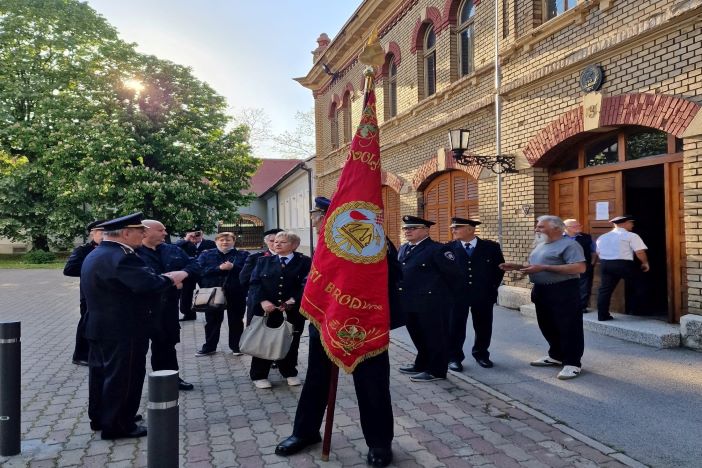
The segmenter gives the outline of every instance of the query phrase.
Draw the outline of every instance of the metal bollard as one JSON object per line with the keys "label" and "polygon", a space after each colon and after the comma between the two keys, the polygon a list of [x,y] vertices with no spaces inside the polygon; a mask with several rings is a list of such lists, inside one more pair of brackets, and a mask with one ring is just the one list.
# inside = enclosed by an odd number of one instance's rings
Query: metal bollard
{"label": "metal bollard", "polygon": [[169,370],[150,372],[148,379],[148,389],[147,422],[148,426],[147,439],[147,468],[177,468],[179,464],[179,415],[178,398],[179,394],[178,383],[179,371]]}
{"label": "metal bollard", "polygon": [[11,456],[19,454],[21,450],[20,432],[21,428],[21,347],[21,322],[2,322],[0,326],[0,456]]}

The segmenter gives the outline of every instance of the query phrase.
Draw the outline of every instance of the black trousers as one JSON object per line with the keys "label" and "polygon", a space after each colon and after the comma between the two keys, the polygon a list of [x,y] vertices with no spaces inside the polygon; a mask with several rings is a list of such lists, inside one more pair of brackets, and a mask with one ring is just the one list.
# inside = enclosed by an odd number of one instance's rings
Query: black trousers
{"label": "black trousers", "polygon": [[427,372],[436,377],[445,378],[448,370],[448,331],[449,314],[453,304],[443,304],[422,299],[422,298],[403,296],[402,301],[402,306],[407,315],[406,327],[417,350],[414,366],[419,372]]}
{"label": "black trousers", "polygon": [[[367,445],[372,448],[390,448],[393,437],[393,416],[389,386],[390,382],[389,361],[388,352],[376,356],[359,363],[352,375],[359,405],[361,426]],[[307,374],[298,404],[293,429],[293,435],[304,438],[313,436],[319,433],[327,403],[332,363],[328,358],[321,344],[319,333],[315,326],[309,325],[310,336]]]}
{"label": "black trousers", "polygon": [[[297,368],[299,345],[302,332],[304,328],[304,320],[297,320],[291,322],[293,326],[293,338],[290,349],[287,354],[282,360],[274,361],[253,357],[251,363],[250,376],[251,380],[260,380],[268,378],[271,366],[275,362],[279,371],[284,378],[297,376],[298,372]],[[271,327],[278,327],[282,322],[282,314],[274,314],[269,318],[268,325]],[[278,317],[281,317],[277,322]]]}
{"label": "black trousers", "polygon": [[586,272],[581,274],[579,279],[580,301],[580,308],[582,312],[586,312],[589,305],[589,302],[592,290],[594,271],[594,267],[588,264]]}
{"label": "black trousers", "polygon": [[634,313],[640,310],[641,304],[639,299],[641,290],[635,262],[626,260],[601,260],[601,284],[599,289],[597,301],[598,313],[598,319],[607,318],[610,314],[610,307],[611,297],[616,287],[621,279],[625,279],[625,313]]}
{"label": "black trousers", "polygon": [[177,359],[176,342],[155,338],[157,339],[152,338],[151,343],[151,365],[153,371],[164,370],[179,370],[178,360]]}
{"label": "black trousers", "polygon": [[146,354],[148,349],[148,338],[144,336],[121,340],[91,340],[89,360],[89,417],[92,422],[98,422],[102,428],[103,433],[119,434],[135,429],[134,418],[137,413],[140,403],[145,375]]}
{"label": "black trousers", "polygon": [[195,279],[187,278],[183,281],[183,285],[181,289],[180,302],[180,311],[184,318],[192,319],[196,319],[196,313],[191,311],[194,291],[197,283]]}
{"label": "black trousers", "polygon": [[80,318],[77,326],[76,333],[75,347],[72,359],[75,361],[88,361],[89,357],[89,342],[85,336],[85,330],[87,319],[86,313],[87,311],[87,306],[84,299],[81,294],[80,303]]}
{"label": "black trousers", "polygon": [[579,279],[573,279],[561,282],[545,285],[535,284],[531,294],[531,298],[536,307],[537,322],[542,333],[549,345],[548,355],[552,358],[561,361],[565,365],[581,367],[581,360],[584,350],[584,338],[582,313],[579,307]]}
{"label": "black trousers", "polygon": [[460,305],[458,303],[454,305],[449,322],[449,361],[462,362],[465,357],[463,350],[463,345],[466,338],[466,330],[468,315],[472,315],[472,320],[475,337],[472,349],[472,356],[476,359],[488,359],[490,355],[489,348],[491,341],[493,314],[493,304],[487,305],[483,304],[470,306]]}
{"label": "black trousers", "polygon": [[[235,352],[239,352],[239,343],[244,326],[243,321],[245,310],[245,300],[239,297],[233,298],[227,296],[227,307],[226,311],[229,329],[228,344],[230,349]],[[220,311],[216,312],[205,312],[205,329],[206,341],[201,350],[208,351],[215,351],[219,342],[221,326],[223,322],[225,311]]]}

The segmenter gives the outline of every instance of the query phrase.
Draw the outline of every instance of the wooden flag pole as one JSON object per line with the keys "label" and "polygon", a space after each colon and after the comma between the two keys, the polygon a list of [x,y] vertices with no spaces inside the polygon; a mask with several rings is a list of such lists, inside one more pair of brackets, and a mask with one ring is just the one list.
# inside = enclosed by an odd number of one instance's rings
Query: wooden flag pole
{"label": "wooden flag pole", "polygon": [[332,364],[330,375],[330,380],[328,397],[326,415],[325,428],[323,440],[322,453],[321,457],[322,461],[329,461],[329,456],[331,445],[331,439],[334,416],[336,398],[338,383],[338,379],[339,369],[336,365]]}
{"label": "wooden flag pole", "polygon": [[[359,60],[369,67],[364,71],[365,79],[365,84],[363,106],[364,111],[371,90],[374,84],[374,80],[375,74],[374,67],[380,67],[384,62],[384,58],[385,54],[381,46],[379,45],[377,31],[374,30],[371,34],[367,44],[359,56]],[[325,427],[321,458],[325,462],[329,461],[329,456],[331,445],[331,439],[333,423],[338,382],[339,367],[332,363],[330,378],[326,415]]]}

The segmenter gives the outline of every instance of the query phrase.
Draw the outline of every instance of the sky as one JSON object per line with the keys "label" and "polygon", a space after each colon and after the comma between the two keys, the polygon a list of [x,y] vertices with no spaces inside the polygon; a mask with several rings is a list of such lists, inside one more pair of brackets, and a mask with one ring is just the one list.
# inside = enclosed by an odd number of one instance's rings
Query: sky
{"label": "sky", "polygon": [[362,2],[360,0],[87,0],[88,4],[118,30],[121,38],[127,42],[136,43],[138,51],[190,67],[197,78],[206,82],[227,99],[232,113],[242,108],[263,108],[270,119],[275,133],[295,130],[295,111],[308,111],[314,104],[312,93],[292,79],[306,75],[312,66],[312,52],[317,46],[316,40],[323,31],[333,38]]}

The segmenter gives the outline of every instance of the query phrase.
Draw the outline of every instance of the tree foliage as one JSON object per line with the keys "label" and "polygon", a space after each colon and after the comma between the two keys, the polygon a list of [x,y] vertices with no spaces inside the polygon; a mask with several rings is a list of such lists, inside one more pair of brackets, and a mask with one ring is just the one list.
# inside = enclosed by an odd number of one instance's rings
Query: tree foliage
{"label": "tree foliage", "polygon": [[233,217],[238,206],[246,205],[251,197],[241,195],[256,167],[256,160],[251,157],[244,126],[227,130],[226,101],[206,84],[196,79],[187,67],[136,53],[133,46],[120,40],[115,30],[88,6],[75,0],[0,0],[0,235],[17,240],[31,239],[38,248],[47,248],[49,243],[64,244],[80,233],[89,221],[141,210],[147,216],[163,221],[172,231],[183,231],[194,225],[213,226],[219,220]]}

